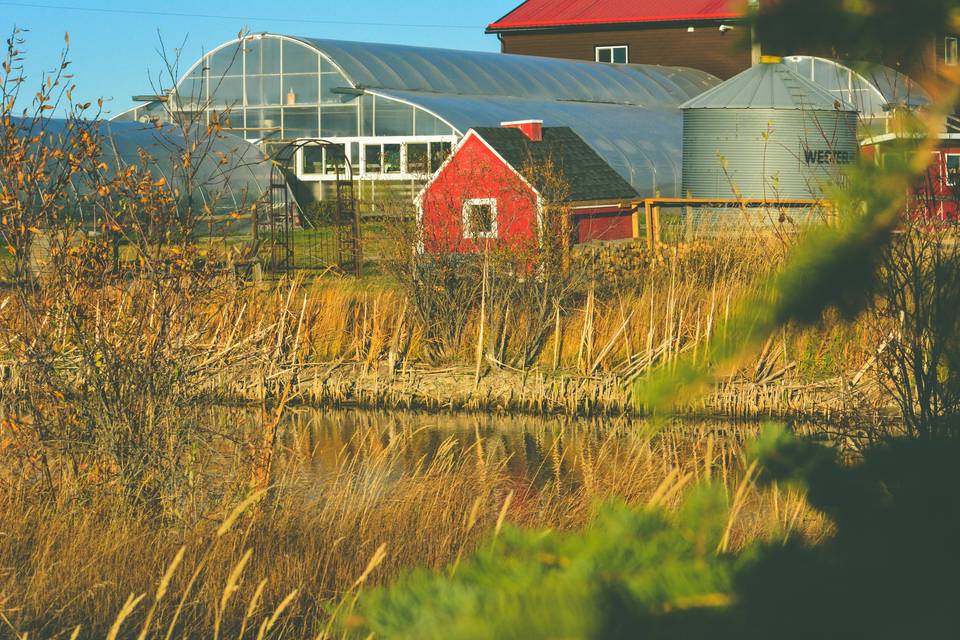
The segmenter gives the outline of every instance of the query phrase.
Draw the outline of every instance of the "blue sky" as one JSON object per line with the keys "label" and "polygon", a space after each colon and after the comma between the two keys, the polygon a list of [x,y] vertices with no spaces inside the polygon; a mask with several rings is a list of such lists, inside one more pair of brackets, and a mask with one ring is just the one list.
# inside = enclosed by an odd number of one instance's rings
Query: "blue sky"
{"label": "blue sky", "polygon": [[[70,33],[70,57],[77,87],[75,98],[82,102],[105,98],[107,111],[118,113],[133,105],[131,96],[151,92],[150,76],[160,71],[159,38],[172,50],[183,45],[182,68],[184,72],[203,52],[237,35],[244,26],[255,32],[266,31],[319,37],[492,51],[500,50],[496,36],[484,35],[484,27],[519,4],[519,0],[442,0],[350,0],[335,2],[327,0],[200,2],[196,0],[161,0],[157,2],[132,2],[128,0],[0,0],[0,28],[4,42],[14,27],[28,28],[25,65],[31,88],[39,83],[42,72],[55,66],[64,41],[64,32]],[[158,14],[202,14],[208,17]],[[146,13],[122,13],[126,11],[141,11]]]}

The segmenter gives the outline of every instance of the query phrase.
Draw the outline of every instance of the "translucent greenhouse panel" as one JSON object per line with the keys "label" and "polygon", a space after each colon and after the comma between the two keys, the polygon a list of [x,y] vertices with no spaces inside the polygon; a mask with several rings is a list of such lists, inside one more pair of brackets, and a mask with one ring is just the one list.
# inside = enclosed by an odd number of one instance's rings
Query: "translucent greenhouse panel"
{"label": "translucent greenhouse panel", "polygon": [[154,101],[127,111],[110,119],[114,122],[133,122],[148,123],[157,121],[164,122],[168,121],[166,106],[163,102]]}
{"label": "translucent greenhouse panel", "polygon": [[296,75],[284,74],[283,79],[283,88],[284,104],[288,106],[297,105],[316,105],[319,101],[319,82],[317,74],[298,74]]}
{"label": "translucent greenhouse panel", "polygon": [[296,107],[288,107],[283,110],[283,125],[284,130],[283,135],[284,139],[305,138],[313,138],[317,137],[318,129],[318,111],[316,107],[310,107],[304,108]]}
{"label": "translucent greenhouse panel", "polygon": [[349,82],[342,76],[336,73],[326,73],[320,75],[321,91],[321,97],[320,99],[322,104],[344,104],[352,102],[356,100],[357,96],[340,90],[352,88]]}
{"label": "translucent greenhouse panel", "polygon": [[138,121],[138,115],[142,108],[139,107],[128,110],[110,118],[110,122],[134,122]]}
{"label": "translucent greenhouse panel", "polygon": [[219,123],[222,128],[229,130],[233,129],[237,130],[241,130],[245,128],[245,124],[244,109],[239,108],[228,108],[221,111],[210,111],[210,122]]}
{"label": "translucent greenhouse panel", "polygon": [[246,54],[246,73],[251,76],[260,74],[267,75],[273,74],[277,76],[280,72],[281,40],[274,38],[249,39],[245,44]]}
{"label": "translucent greenhouse panel", "polygon": [[365,136],[372,136],[374,132],[374,106],[375,96],[365,95],[360,98],[361,104],[362,121],[360,131],[360,135]]}
{"label": "translucent greenhouse panel", "polygon": [[177,94],[181,108],[194,108],[202,105],[206,102],[207,96],[206,84],[202,70],[199,65],[193,72],[182,80],[178,86],[177,90]]}
{"label": "translucent greenhouse panel", "polygon": [[282,55],[283,73],[309,73],[316,74],[319,69],[319,57],[316,52],[298,43],[287,40],[282,41]]}
{"label": "translucent greenhouse panel", "polygon": [[281,120],[280,109],[276,108],[269,108],[267,109],[247,109],[246,114],[246,124],[248,131],[248,138],[251,139],[281,138]]}
{"label": "translucent greenhouse panel", "polygon": [[415,121],[414,124],[414,134],[419,136],[422,135],[453,135],[453,129],[435,116],[427,112],[420,109],[415,109],[414,114]]}
{"label": "translucent greenhouse panel", "polygon": [[358,111],[355,105],[334,107],[328,106],[321,107],[320,128],[320,137],[328,138],[335,137],[354,137],[359,135],[358,118]]}
{"label": "translucent greenhouse panel", "polygon": [[375,104],[375,121],[374,134],[378,136],[406,136],[413,135],[413,108],[409,105],[377,97]]}
{"label": "translucent greenhouse panel", "polygon": [[246,79],[246,94],[248,106],[276,106],[282,104],[283,99],[282,94],[282,87],[281,76],[277,75],[266,75],[262,76],[248,76]]}
{"label": "translucent greenhouse panel", "polygon": [[229,107],[242,107],[243,103],[243,77],[211,77],[209,81],[210,92],[212,97],[211,106],[220,108]]}
{"label": "translucent greenhouse panel", "polygon": [[340,72],[334,65],[324,58],[321,58],[320,65],[320,77],[321,95],[320,99],[322,104],[342,104],[349,103],[357,99],[357,96],[346,93],[335,92],[334,89],[348,89],[353,87],[352,83],[345,77]]}
{"label": "translucent greenhouse panel", "polygon": [[226,76],[243,76],[244,68],[243,52],[245,48],[242,43],[236,43],[224,47],[210,56],[208,61],[209,75],[211,79]]}

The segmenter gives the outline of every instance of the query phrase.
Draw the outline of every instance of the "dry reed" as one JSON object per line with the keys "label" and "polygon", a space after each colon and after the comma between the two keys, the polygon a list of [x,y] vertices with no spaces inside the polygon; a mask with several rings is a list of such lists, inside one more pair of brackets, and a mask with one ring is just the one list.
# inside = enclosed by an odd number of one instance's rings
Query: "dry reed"
{"label": "dry reed", "polygon": [[[643,435],[642,424],[514,423],[507,431],[493,430],[480,418],[461,417],[440,431],[431,425],[438,417],[405,420],[373,414],[317,417],[295,412],[281,437],[274,489],[266,499],[261,492],[235,509],[227,503],[193,520],[161,523],[141,517],[103,495],[83,503],[35,504],[7,492],[3,497],[0,533],[0,611],[17,633],[38,637],[68,636],[80,623],[83,637],[116,633],[117,638],[199,637],[317,637],[329,628],[330,614],[343,602],[342,615],[360,584],[379,584],[416,565],[439,570],[476,548],[506,521],[530,527],[568,529],[585,525],[598,501],[617,498],[632,504],[675,508],[694,484],[710,478],[726,487],[733,508],[724,546],[735,549],[759,539],[778,539],[792,532],[817,540],[828,525],[806,507],[803,496],[794,491],[758,490],[752,474],[746,473],[742,443],[754,429],[708,425],[669,428],[656,435]],[[240,461],[221,469],[223,479],[240,472]],[[230,484],[206,488],[212,498]]]}

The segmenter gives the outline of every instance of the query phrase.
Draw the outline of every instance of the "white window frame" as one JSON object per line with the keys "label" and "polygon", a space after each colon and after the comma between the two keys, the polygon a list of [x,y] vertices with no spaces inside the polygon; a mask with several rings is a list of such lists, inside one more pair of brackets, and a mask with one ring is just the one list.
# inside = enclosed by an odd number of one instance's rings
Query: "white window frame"
{"label": "white window frame", "polygon": [[957,66],[960,61],[960,40],[956,37],[945,37],[944,62],[946,66]]}
{"label": "white window frame", "polygon": [[[618,45],[603,45],[595,46],[595,62],[601,62],[600,57],[601,51],[610,51],[610,60],[612,61],[606,64],[630,64],[629,45],[625,44],[620,44]],[[625,53],[625,63],[619,63],[613,62],[614,58],[614,51],[618,50],[623,49]]]}
{"label": "white window frame", "polygon": [[[332,137],[324,139],[335,144],[343,144],[348,158],[359,170],[353,173],[353,179],[385,181],[422,181],[432,174],[413,174],[408,172],[406,144],[428,143],[429,147],[429,158],[432,158],[433,146],[444,143],[450,145],[451,152],[455,148],[459,138],[452,135],[439,135],[435,136],[390,136],[378,137],[374,136],[350,137]],[[401,173],[366,172],[366,145],[382,146],[386,144],[401,144]],[[331,174],[318,174],[306,173],[300,150],[297,157],[297,169],[299,178],[306,181],[317,181],[334,180],[335,176]],[[357,143],[357,158],[353,158],[350,147],[351,143]]]}
{"label": "white window frame", "polygon": [[950,169],[950,158],[960,158],[960,153],[944,153],[943,155],[944,187],[960,187],[960,181],[956,184],[951,184],[949,171]]}
{"label": "white window frame", "polygon": [[[463,235],[464,239],[494,239],[498,238],[498,211],[496,198],[474,198],[465,200],[462,207],[462,215]],[[474,232],[470,227],[470,208],[474,206],[489,206],[491,210],[491,230],[488,232]]]}

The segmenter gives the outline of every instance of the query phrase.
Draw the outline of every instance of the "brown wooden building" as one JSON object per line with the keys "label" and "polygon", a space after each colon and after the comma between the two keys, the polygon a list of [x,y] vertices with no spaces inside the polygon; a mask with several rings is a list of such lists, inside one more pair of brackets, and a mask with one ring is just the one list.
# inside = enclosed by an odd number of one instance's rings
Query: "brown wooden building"
{"label": "brown wooden building", "polygon": [[749,67],[756,53],[751,50],[750,37],[742,18],[746,4],[743,0],[611,0],[572,2],[568,0],[528,0],[488,27],[486,32],[498,35],[503,53],[522,54],[617,63],[656,64],[696,68],[726,79]]}
{"label": "brown wooden building", "polygon": [[[488,26],[487,32],[498,35],[504,53],[588,60],[612,63],[654,64],[689,67],[706,71],[722,79],[730,78],[758,61],[761,51],[754,45],[744,17],[748,3],[762,4],[762,0],[527,0],[512,11]],[[945,34],[935,40],[921,63],[923,67],[960,64],[957,34]],[[871,61],[902,69],[917,68],[917,61],[900,61],[898,53],[878,51]],[[763,52],[778,55],[818,55],[833,59],[844,59],[843,51],[790,51],[770,50]]]}

